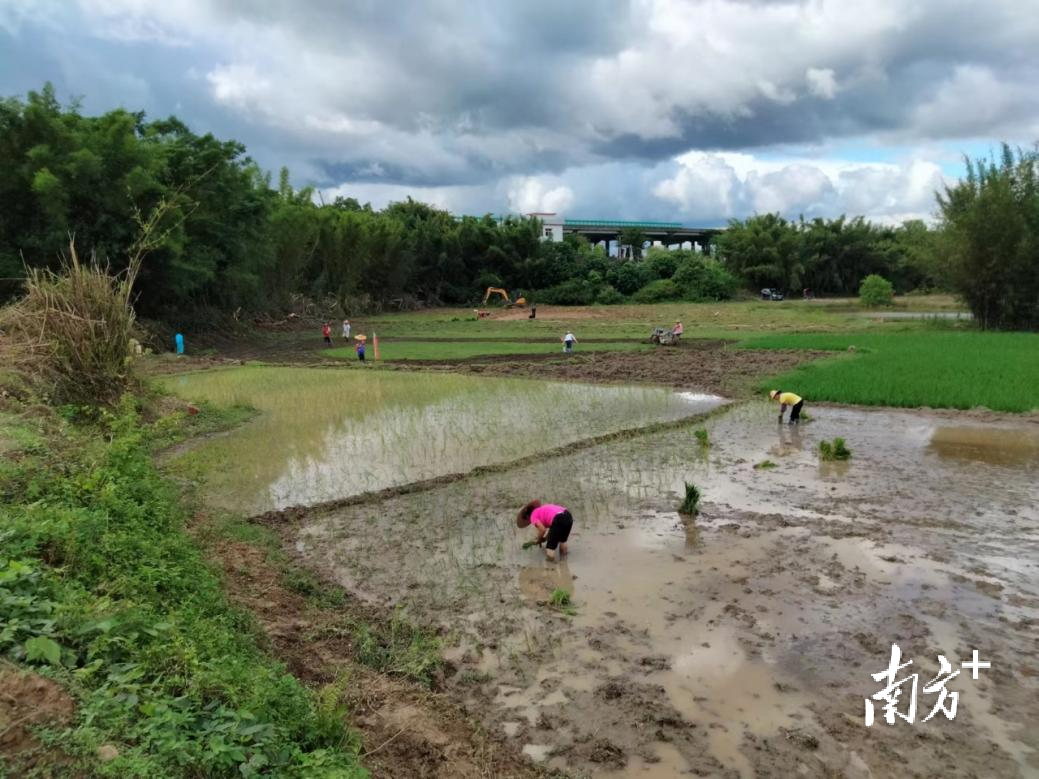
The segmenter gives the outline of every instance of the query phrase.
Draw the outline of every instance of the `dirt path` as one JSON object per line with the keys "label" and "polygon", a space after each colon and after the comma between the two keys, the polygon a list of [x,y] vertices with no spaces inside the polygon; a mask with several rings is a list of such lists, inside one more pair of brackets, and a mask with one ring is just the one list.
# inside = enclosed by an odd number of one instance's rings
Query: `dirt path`
{"label": "dirt path", "polygon": [[[254,614],[273,650],[295,676],[316,687],[330,685],[350,712],[350,724],[360,732],[363,740],[362,761],[375,777],[399,778],[482,779],[493,777],[535,778],[548,776],[497,737],[487,732],[449,697],[408,681],[378,672],[358,662],[354,636],[358,620],[375,624],[388,616],[381,610],[375,611],[354,600],[335,607],[321,607],[284,585],[280,563],[261,549],[248,544],[223,539],[208,546],[213,562],[223,571],[226,589],[233,601]],[[196,517],[196,527],[204,526],[205,518]]]}

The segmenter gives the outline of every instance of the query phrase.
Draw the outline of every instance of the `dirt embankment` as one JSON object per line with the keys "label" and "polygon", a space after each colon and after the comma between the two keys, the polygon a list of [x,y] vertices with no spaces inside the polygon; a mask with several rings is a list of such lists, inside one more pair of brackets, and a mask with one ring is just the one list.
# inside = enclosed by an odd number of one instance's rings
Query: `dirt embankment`
{"label": "dirt embankment", "polygon": [[515,375],[539,378],[595,383],[645,383],[682,389],[696,389],[732,397],[744,396],[751,391],[755,382],[767,376],[785,372],[807,362],[827,356],[825,352],[794,350],[751,350],[734,348],[725,341],[707,340],[690,340],[677,347],[663,347],[639,352],[598,352],[578,353],[568,356],[554,355],[552,359],[527,359],[521,356],[502,356],[491,358],[476,358],[455,363],[445,363],[441,369],[497,375]]}
{"label": "dirt embankment", "polygon": [[[6,765],[9,770],[24,772],[39,771],[51,776],[50,770],[66,762],[65,755],[43,745],[34,733],[37,728],[60,727],[70,722],[75,712],[75,703],[67,691],[57,683],[40,675],[22,670],[11,664],[0,662],[0,770]],[[11,776],[20,775],[12,772]]]}
{"label": "dirt embankment", "polygon": [[[444,779],[473,779],[489,777],[543,778],[548,775],[485,730],[446,696],[406,680],[380,673],[358,662],[354,638],[357,621],[374,622],[387,619],[386,613],[367,609],[353,598],[336,608],[319,606],[284,585],[279,563],[262,550],[249,544],[224,540],[209,547],[214,561],[224,573],[226,590],[233,601],[252,612],[277,655],[295,676],[314,686],[342,683],[341,700],[350,713],[351,725],[362,733],[362,761],[375,777],[428,777]],[[197,528],[205,524],[199,517]]]}

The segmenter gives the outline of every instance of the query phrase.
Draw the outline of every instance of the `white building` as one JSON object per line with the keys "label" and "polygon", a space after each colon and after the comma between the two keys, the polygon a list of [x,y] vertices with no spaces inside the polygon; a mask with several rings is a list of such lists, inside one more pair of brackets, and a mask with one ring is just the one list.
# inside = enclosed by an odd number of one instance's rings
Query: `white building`
{"label": "white building", "polygon": [[531,212],[527,216],[538,219],[543,223],[542,234],[542,240],[549,240],[555,242],[562,242],[564,235],[564,218],[553,212]]}

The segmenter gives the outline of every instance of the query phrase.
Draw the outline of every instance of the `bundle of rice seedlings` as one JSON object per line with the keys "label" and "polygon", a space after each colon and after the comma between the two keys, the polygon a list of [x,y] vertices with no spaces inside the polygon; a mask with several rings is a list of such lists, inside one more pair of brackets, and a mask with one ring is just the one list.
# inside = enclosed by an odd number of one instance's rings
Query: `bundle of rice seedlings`
{"label": "bundle of rice seedlings", "polygon": [[697,515],[699,507],[700,493],[699,489],[694,485],[689,483],[685,483],[685,497],[679,509],[679,513],[689,515]]}
{"label": "bundle of rice seedlings", "polygon": [[836,437],[832,443],[825,440],[820,441],[819,448],[820,458],[825,461],[845,461],[851,458],[851,450],[846,447],[846,443],[844,439],[840,437]]}

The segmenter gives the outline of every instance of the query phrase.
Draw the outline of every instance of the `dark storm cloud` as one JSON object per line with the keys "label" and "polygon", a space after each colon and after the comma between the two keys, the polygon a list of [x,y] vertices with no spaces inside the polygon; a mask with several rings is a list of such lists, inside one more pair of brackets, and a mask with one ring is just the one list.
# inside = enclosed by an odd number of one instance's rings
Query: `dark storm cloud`
{"label": "dark storm cloud", "polygon": [[[673,158],[691,149],[745,152],[793,145],[816,146],[856,137],[905,145],[981,137],[1026,142],[1039,131],[1039,67],[1033,53],[1039,41],[1039,16],[1011,0],[980,4],[963,0],[879,0],[865,5],[821,0],[631,0],[523,0],[489,3],[310,0],[77,0],[78,5],[52,0],[11,0],[0,11],[0,92],[13,95],[52,79],[63,95],[83,95],[88,111],[122,105],[158,116],[176,112],[197,130],[238,138],[266,168],[288,164],[299,179],[330,187],[347,180],[397,193],[396,187],[436,188],[481,186],[498,193],[511,192],[508,177],[555,176],[553,187],[519,186],[512,198],[525,203],[540,193],[562,203],[561,186],[581,198],[594,197],[605,174],[625,179],[625,186],[605,186],[617,207],[665,206],[651,196],[652,180],[675,173]],[[613,196],[631,182],[643,193],[634,206]],[[669,208],[691,208],[689,198],[676,195]]]}

